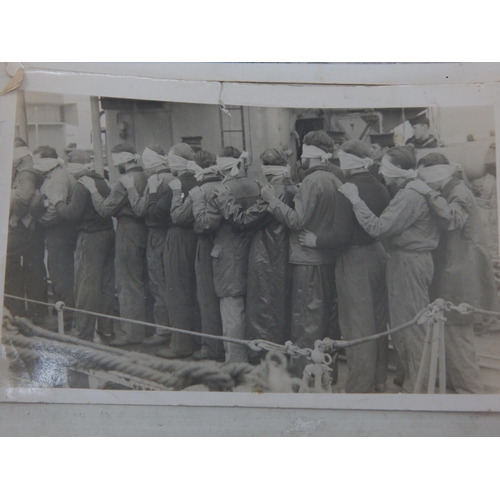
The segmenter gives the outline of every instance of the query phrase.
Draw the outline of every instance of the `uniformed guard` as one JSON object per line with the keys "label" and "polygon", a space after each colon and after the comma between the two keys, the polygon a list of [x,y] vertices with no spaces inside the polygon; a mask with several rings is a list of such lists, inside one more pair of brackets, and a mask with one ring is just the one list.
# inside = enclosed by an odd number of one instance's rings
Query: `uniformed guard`
{"label": "uniformed guard", "polygon": [[438,147],[438,143],[436,137],[430,134],[429,130],[430,126],[430,122],[428,118],[424,113],[410,120],[409,121],[413,131],[413,136],[406,141],[405,145],[413,144],[416,149],[430,148],[434,148]]}

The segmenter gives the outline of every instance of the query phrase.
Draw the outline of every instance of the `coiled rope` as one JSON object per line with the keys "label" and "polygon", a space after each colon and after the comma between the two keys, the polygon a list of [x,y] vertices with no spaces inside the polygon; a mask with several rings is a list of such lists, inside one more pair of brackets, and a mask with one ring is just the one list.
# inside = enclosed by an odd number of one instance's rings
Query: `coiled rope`
{"label": "coiled rope", "polygon": [[202,384],[214,391],[229,391],[239,385],[251,386],[254,367],[246,363],[235,363],[225,364],[209,361],[194,362],[174,360],[163,360],[146,354],[126,351],[88,342],[72,337],[60,335],[32,325],[28,320],[16,317],[12,319],[12,326],[18,326],[18,330],[8,326],[4,329],[5,333],[4,340],[7,354],[14,360],[17,356],[25,360],[51,364],[77,371],[83,369],[94,369],[106,371],[114,371],[156,383],[175,390],[181,390],[193,385]]}

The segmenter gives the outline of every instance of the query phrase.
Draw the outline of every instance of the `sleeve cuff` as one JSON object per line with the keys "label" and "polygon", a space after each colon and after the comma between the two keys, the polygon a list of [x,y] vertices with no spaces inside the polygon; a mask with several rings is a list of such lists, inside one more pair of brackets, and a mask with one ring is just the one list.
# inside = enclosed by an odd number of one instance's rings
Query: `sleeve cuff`
{"label": "sleeve cuff", "polygon": [[276,209],[280,202],[281,201],[277,198],[273,198],[269,203],[268,208],[268,210],[272,212],[273,211]]}
{"label": "sleeve cuff", "polygon": [[354,203],[353,204],[353,210],[359,209],[363,207],[365,205],[363,201],[360,199]]}

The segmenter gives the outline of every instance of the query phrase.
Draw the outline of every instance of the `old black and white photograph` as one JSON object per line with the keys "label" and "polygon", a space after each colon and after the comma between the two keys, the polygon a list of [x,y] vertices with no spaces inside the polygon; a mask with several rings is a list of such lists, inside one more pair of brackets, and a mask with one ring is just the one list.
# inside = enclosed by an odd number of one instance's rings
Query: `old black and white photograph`
{"label": "old black and white photograph", "polygon": [[[500,64],[497,55],[495,7],[482,1],[466,6],[424,1],[406,5],[392,1],[347,3],[221,2],[6,3],[0,39],[8,62],[0,62],[0,297],[3,312],[0,333],[0,428],[5,496],[144,498],[171,495],[228,498],[337,496],[364,497],[400,495],[413,499],[489,497],[497,491],[495,445],[484,437],[500,436],[500,248],[496,136],[500,125]],[[266,437],[312,437],[320,439],[270,440]]]}
{"label": "old black and white photograph", "polygon": [[248,105],[244,98],[211,103],[154,97],[81,94],[74,86],[75,93],[17,89],[11,163],[1,167],[11,173],[5,269],[1,377],[3,388],[214,393],[283,394],[370,394],[379,397],[396,394],[498,394],[500,390],[500,275],[494,106],[459,100],[454,104],[401,105],[399,97],[367,106],[352,99],[313,102],[310,108],[299,98],[296,106]]}

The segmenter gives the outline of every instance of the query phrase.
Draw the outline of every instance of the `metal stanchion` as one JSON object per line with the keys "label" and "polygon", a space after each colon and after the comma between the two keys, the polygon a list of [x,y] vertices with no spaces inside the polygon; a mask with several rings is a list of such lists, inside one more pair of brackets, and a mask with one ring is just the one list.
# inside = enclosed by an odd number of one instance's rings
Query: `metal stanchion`
{"label": "metal stanchion", "polygon": [[59,301],[55,303],[55,308],[57,312],[58,326],[58,333],[62,335],[66,334],[65,333],[64,328],[64,315],[63,310],[65,306],[64,302],[60,301]]}
{"label": "metal stanchion", "polygon": [[445,345],[444,322],[446,321],[442,308],[434,311],[432,315],[427,322],[427,332],[416,382],[415,384],[414,393],[421,393],[426,373],[428,374],[427,394],[434,394],[437,377],[439,372],[439,394],[446,394],[446,376],[445,353]]}

